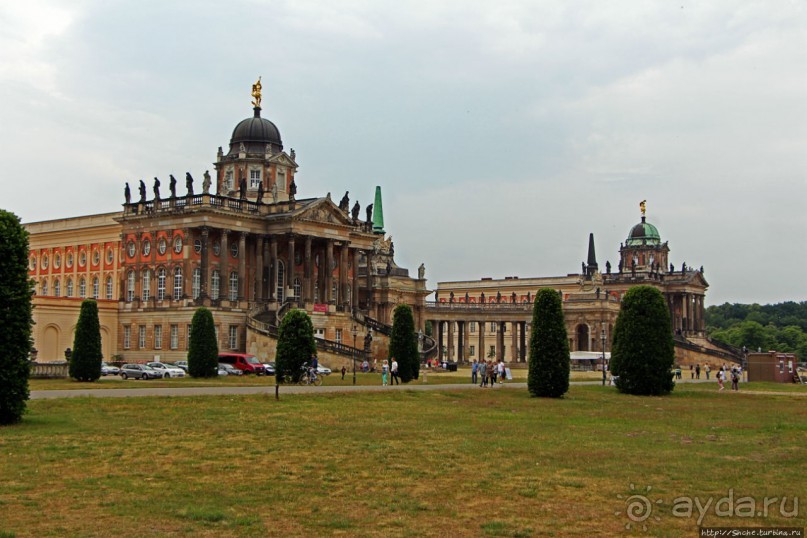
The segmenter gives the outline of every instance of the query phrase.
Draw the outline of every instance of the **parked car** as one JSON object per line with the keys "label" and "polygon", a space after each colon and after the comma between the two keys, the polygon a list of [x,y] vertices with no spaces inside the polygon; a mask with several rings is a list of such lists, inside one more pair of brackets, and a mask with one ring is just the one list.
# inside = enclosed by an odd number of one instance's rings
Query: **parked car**
{"label": "parked car", "polygon": [[265,366],[257,360],[254,355],[239,353],[220,353],[218,357],[218,362],[229,364],[237,368],[247,374],[254,373],[257,375],[265,375]]}
{"label": "parked car", "polygon": [[157,362],[148,362],[147,365],[158,371],[162,373],[162,377],[166,378],[173,377],[185,377],[186,374],[185,371],[180,368],[165,363]]}
{"label": "parked car", "polygon": [[183,360],[179,360],[181,361],[175,361],[173,364],[177,367],[183,369],[187,374],[188,370],[188,365],[187,361]]}
{"label": "parked car", "polygon": [[229,375],[227,369],[224,368],[225,365],[219,362],[217,370],[218,376],[227,376]]}
{"label": "parked car", "polygon": [[275,362],[269,362],[267,363],[263,363],[265,370],[265,374],[268,375],[275,375]]}
{"label": "parked car", "polygon": [[224,375],[238,375],[236,376],[244,375],[244,372],[232,365],[224,363],[219,363],[218,368],[225,371],[227,373]]}
{"label": "parked car", "polygon": [[120,375],[124,380],[130,377],[137,379],[155,379],[162,378],[163,376],[162,372],[156,370],[145,364],[124,364],[120,369]]}
{"label": "parked car", "polygon": [[318,364],[317,369],[317,374],[320,375],[330,375],[333,371],[329,368],[320,364]]}
{"label": "parked car", "polygon": [[101,376],[112,375],[120,375],[120,369],[116,366],[107,364],[106,362],[102,362],[101,367]]}

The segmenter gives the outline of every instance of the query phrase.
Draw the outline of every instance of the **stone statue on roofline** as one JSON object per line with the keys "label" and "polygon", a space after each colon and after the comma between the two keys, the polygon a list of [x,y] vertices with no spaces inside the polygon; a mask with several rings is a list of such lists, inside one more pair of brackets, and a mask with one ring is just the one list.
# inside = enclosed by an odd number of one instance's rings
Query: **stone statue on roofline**
{"label": "stone statue on roofline", "polygon": [[131,192],[130,187],[128,182],[126,182],[124,191],[125,201],[126,204],[130,204],[131,200]]}
{"label": "stone statue on roofline", "polygon": [[358,201],[356,201],[352,209],[352,218],[354,222],[355,223],[358,219],[359,214],[360,210],[360,205]]}
{"label": "stone statue on roofline", "polygon": [[171,198],[175,198],[176,196],[176,183],[177,183],[175,178],[171,173],[169,176],[169,189]]}
{"label": "stone statue on roofline", "polygon": [[212,182],[210,174],[208,170],[206,170],[203,176],[203,194],[209,194],[210,188]]}
{"label": "stone statue on roofline", "polygon": [[191,172],[186,172],[186,182],[187,196],[193,196],[194,194],[193,181],[194,181],[190,173]]}

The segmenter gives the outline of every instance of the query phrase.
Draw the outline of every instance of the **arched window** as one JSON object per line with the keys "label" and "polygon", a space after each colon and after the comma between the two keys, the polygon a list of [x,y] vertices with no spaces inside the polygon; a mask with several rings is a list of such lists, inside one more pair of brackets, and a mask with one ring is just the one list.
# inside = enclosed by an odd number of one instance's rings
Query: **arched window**
{"label": "arched window", "polygon": [[589,351],[589,326],[585,324],[581,324],[577,326],[577,339],[578,351]]}
{"label": "arched window", "polygon": [[300,278],[296,277],[295,277],[293,285],[294,291],[294,296],[298,298],[302,297],[301,296],[301,288],[302,290],[301,282]]}
{"label": "arched window", "polygon": [[285,297],[285,266],[282,260],[278,260],[277,277],[277,295],[278,301],[282,303]]}
{"label": "arched window", "polygon": [[134,271],[130,270],[127,275],[126,298],[127,302],[132,302],[134,298],[135,290],[135,275]]}
{"label": "arched window", "polygon": [[193,271],[192,280],[192,296],[194,300],[198,299],[200,295],[201,281],[201,269],[196,267]]}
{"label": "arched window", "polygon": [[332,283],[331,296],[331,300],[335,303],[339,303],[338,295],[338,283],[334,279]]}
{"label": "arched window", "polygon": [[79,283],[79,297],[82,298],[86,298],[86,291],[87,293],[86,284],[86,279],[83,277],[81,277]]}
{"label": "arched window", "polygon": [[48,295],[48,282],[47,280],[43,280],[41,284],[41,295],[46,296]]}
{"label": "arched window", "polygon": [[213,270],[211,277],[211,299],[215,300],[219,299],[220,295],[220,288],[221,278],[219,270]]}
{"label": "arched window", "polygon": [[143,271],[142,286],[141,300],[145,302],[150,299],[150,271],[147,269]]}
{"label": "arched window", "polygon": [[157,272],[158,278],[157,282],[158,286],[157,293],[157,299],[162,302],[165,298],[166,286],[166,272],[165,268],[160,267]]}
{"label": "arched window", "polygon": [[73,297],[74,290],[74,286],[72,278],[68,278],[66,290],[66,296],[69,297]]}
{"label": "arched window", "polygon": [[59,279],[56,279],[54,282],[53,292],[55,297],[60,297],[61,295],[61,284]]}
{"label": "arched window", "polygon": [[182,298],[183,293],[182,288],[183,290],[182,269],[178,265],[175,269],[174,280],[174,289],[173,296],[174,300],[178,300]]}
{"label": "arched window", "polygon": [[97,277],[93,277],[92,286],[93,292],[92,290],[92,295],[93,299],[98,300],[100,296],[100,283],[98,277],[96,276]]}
{"label": "arched window", "polygon": [[239,283],[238,272],[234,271],[230,273],[229,282],[229,301],[237,301],[239,292]]}
{"label": "arched window", "polygon": [[105,293],[105,298],[109,300],[113,300],[113,284],[113,279],[110,275],[106,278]]}

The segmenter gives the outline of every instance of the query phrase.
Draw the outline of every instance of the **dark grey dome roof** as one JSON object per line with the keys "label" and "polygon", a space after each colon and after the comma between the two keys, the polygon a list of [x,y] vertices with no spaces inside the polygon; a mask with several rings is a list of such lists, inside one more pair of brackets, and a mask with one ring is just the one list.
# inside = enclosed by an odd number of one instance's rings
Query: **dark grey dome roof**
{"label": "dark grey dome roof", "polygon": [[243,143],[248,153],[265,153],[266,144],[272,144],[273,150],[278,151],[283,149],[281,137],[278,128],[272,122],[260,116],[260,108],[255,107],[254,110],[254,116],[243,120],[237,124],[233,132],[230,142],[230,154],[239,153],[240,145]]}

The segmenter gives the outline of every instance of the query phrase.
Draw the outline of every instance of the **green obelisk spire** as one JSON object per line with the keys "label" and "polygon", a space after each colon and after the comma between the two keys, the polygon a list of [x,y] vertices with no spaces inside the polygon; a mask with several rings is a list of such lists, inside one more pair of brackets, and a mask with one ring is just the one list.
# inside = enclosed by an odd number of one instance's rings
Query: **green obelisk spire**
{"label": "green obelisk spire", "polygon": [[382,235],[385,234],[384,225],[383,209],[381,193],[381,186],[376,186],[372,220],[373,224],[372,229],[373,233]]}

